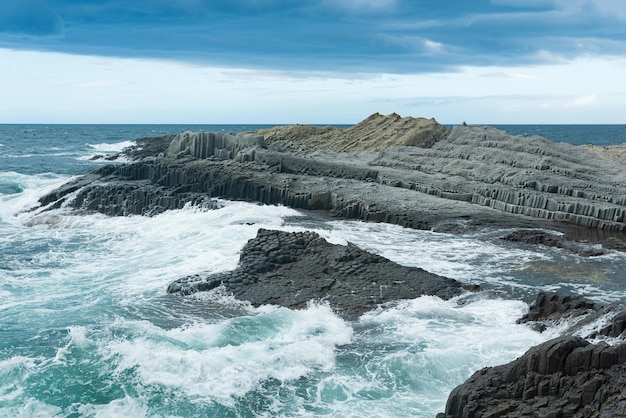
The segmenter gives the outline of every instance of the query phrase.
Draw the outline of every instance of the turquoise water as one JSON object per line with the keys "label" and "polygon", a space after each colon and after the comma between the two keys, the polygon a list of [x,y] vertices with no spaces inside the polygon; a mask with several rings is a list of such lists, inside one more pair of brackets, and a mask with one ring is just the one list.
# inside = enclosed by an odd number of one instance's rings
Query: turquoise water
{"label": "turquoise water", "polygon": [[[342,221],[325,222],[308,218],[291,209],[225,201],[220,209],[207,211],[191,207],[150,218],[137,216],[110,218],[100,215],[78,216],[61,209],[35,218],[28,211],[40,196],[81,172],[103,164],[88,160],[92,155],[117,152],[135,138],[175,133],[185,130],[244,131],[256,126],[0,125],[0,416],[13,417],[253,417],[260,416],[399,417],[431,417],[443,410],[449,392],[481,367],[507,362],[559,331],[540,334],[514,323],[528,305],[509,296],[530,295],[541,289],[555,289],[584,294],[599,300],[623,300],[626,257],[619,253],[587,260],[555,250],[504,243],[488,233],[467,237],[404,229],[396,226]],[[185,298],[165,294],[165,287],[176,278],[189,274],[225,271],[236,267],[239,251],[260,227],[290,230],[315,230],[331,242],[345,244],[349,241],[405,265],[416,266],[466,282],[480,284],[493,291],[445,302],[433,296],[404,301],[347,323],[322,304],[312,304],[301,312],[273,306],[254,308],[218,290]]]}

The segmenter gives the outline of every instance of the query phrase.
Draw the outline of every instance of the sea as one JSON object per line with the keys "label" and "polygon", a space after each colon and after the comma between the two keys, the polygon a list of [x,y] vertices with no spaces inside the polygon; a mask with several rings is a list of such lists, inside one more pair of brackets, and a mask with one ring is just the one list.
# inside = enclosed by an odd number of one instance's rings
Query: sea
{"label": "sea", "polygon": [[[44,222],[35,222],[32,211],[39,198],[72,178],[107,163],[92,157],[117,153],[141,137],[175,134],[186,130],[240,132],[264,127],[256,125],[0,125],[0,417],[433,417],[444,410],[449,392],[479,369],[512,361],[531,347],[560,334],[567,323],[540,333],[516,322],[537,292],[548,289],[583,295],[603,303],[626,300],[626,254],[614,252],[586,259],[559,249],[505,242],[497,238],[504,232],[494,229],[459,235],[413,230],[385,224],[322,218],[285,207],[223,201],[217,210],[190,206],[153,216],[108,217],[100,214],[79,215],[61,207]],[[342,320],[326,303],[312,301],[306,309],[292,310],[277,306],[252,307],[221,289],[185,297],[165,294],[168,283],[185,275],[228,271],[236,267],[241,249],[261,228],[295,231],[314,230],[333,244],[351,243],[400,263],[484,287],[485,291],[445,301],[431,296],[401,301],[374,310],[353,321]],[[574,144],[612,145],[626,142],[626,125],[497,125],[512,134],[536,135]]]}

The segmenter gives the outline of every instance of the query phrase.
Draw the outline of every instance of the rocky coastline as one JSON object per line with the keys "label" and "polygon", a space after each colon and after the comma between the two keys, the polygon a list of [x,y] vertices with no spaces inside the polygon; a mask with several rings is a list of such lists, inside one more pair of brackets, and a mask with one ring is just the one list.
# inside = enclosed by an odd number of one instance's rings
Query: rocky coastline
{"label": "rocky coastline", "polygon": [[[540,137],[512,136],[491,127],[461,125],[450,130],[431,119],[375,114],[349,129],[295,125],[242,134],[184,132],[175,136],[140,139],[121,155],[132,162],[109,164],[78,177],[40,199],[40,206],[33,209],[32,223],[45,222],[50,209],[64,207],[80,212],[100,212],[114,217],[132,214],[151,215],[192,204],[210,207],[220,204],[215,198],[281,205],[334,217],[395,224],[410,228],[456,233],[469,233],[484,230],[507,230],[500,238],[532,245],[550,245],[586,258],[626,249],[626,168],[621,147],[615,152],[552,142]],[[445,411],[439,417],[547,416],[552,417],[626,416],[626,345],[623,341],[626,317],[623,306],[601,305],[585,299],[555,294],[540,294],[522,321],[541,331],[569,317],[575,324],[558,338],[535,347],[510,364],[482,369],[451,393]],[[352,246],[334,246],[311,232],[293,233],[261,230],[242,250],[239,267],[232,272],[176,278],[166,291],[184,295],[221,286],[232,294],[255,305],[270,303],[299,309],[312,300],[324,300],[346,319],[353,320],[364,312],[393,301],[427,295],[449,299],[480,288],[395,263]],[[585,324],[601,316],[610,319],[608,324],[588,335],[580,335]],[[587,341],[600,336],[615,339],[614,345]]]}

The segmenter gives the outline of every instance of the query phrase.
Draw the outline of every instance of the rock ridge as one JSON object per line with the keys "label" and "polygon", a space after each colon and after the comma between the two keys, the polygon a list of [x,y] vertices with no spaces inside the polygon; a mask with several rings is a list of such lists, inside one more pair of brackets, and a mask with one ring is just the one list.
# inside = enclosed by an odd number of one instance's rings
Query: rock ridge
{"label": "rock ridge", "polygon": [[221,286],[237,297],[250,302],[254,305],[273,304],[295,309],[305,308],[311,300],[322,300],[328,302],[337,313],[348,319],[355,319],[362,314],[382,304],[402,299],[411,299],[424,295],[435,295],[447,300],[464,292],[480,290],[478,286],[465,285],[454,280],[426,272],[422,269],[402,266],[382,257],[363,250],[353,245],[342,246],[329,243],[314,232],[289,232],[259,229],[256,237],[248,241],[241,252],[239,264],[236,270],[224,273],[209,275],[197,275],[181,278],[169,285],[167,292],[187,295]]}
{"label": "rock ridge", "polygon": [[[534,225],[562,230],[565,224],[616,232],[626,232],[626,172],[624,166],[578,147],[552,142],[540,137],[515,137],[491,127],[457,126],[446,137],[428,144],[430,148],[400,146],[379,151],[331,152],[326,147],[358,149],[358,136],[351,136],[350,131],[364,132],[380,125],[391,132],[396,132],[395,124],[411,126],[413,119],[375,114],[350,129],[308,127],[305,132],[333,132],[334,139],[318,141],[314,137],[290,139],[284,150],[279,139],[255,134],[195,133],[185,132],[169,139],[167,148],[155,155],[154,150],[133,164],[97,170],[91,174],[102,178],[77,196],[67,196],[68,187],[44,197],[41,202],[44,206],[54,200],[62,200],[55,207],[65,204],[78,209],[99,211],[112,215],[151,214],[184,206],[185,202],[202,202],[208,198],[217,197],[286,205],[299,209],[325,210],[336,216],[394,223],[414,228],[433,228],[440,221],[451,218],[468,218],[477,225],[490,218],[509,226],[530,227],[531,219],[540,220]],[[307,142],[313,153],[288,152],[297,141]],[[422,119],[413,130],[424,130],[423,120],[434,129],[438,124],[433,120]],[[284,131],[293,127],[277,127]],[[362,148],[370,147],[366,140]]]}

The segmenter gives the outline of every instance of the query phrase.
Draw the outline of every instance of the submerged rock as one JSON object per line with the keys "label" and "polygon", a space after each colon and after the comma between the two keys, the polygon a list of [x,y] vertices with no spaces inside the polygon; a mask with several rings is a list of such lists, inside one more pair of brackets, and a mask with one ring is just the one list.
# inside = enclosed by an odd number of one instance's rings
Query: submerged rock
{"label": "submerged rock", "polygon": [[583,257],[593,257],[603,255],[607,253],[607,249],[599,248],[593,246],[572,241],[562,234],[557,234],[549,231],[532,229],[530,230],[520,230],[512,232],[502,237],[503,240],[514,242],[518,242],[530,244],[538,244],[550,247],[560,248],[568,252],[579,255]]}
{"label": "submerged rock", "polygon": [[186,295],[215,288],[221,285],[240,299],[250,301],[253,305],[274,304],[296,309],[304,308],[310,300],[324,300],[343,317],[352,319],[387,302],[403,299],[412,299],[424,295],[435,295],[447,300],[469,290],[479,290],[478,286],[465,285],[457,281],[430,273],[418,268],[401,266],[385,258],[365,251],[353,245],[343,246],[329,243],[314,232],[286,232],[260,229],[256,237],[248,242],[242,250],[238,268],[234,271],[206,276],[196,275],[179,279],[168,286],[168,292]]}

